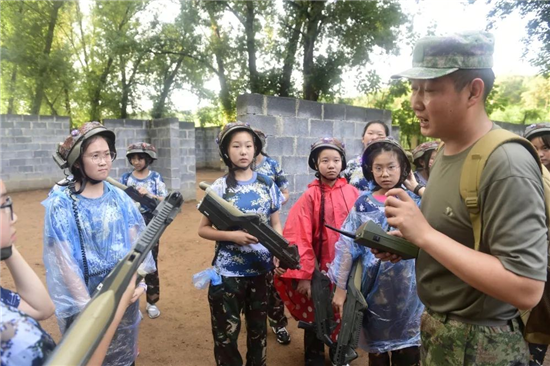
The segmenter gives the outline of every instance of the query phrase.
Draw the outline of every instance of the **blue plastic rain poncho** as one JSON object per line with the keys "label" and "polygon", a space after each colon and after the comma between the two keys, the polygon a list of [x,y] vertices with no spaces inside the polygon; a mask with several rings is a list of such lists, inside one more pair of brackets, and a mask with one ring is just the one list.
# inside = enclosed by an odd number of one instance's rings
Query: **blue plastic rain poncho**
{"label": "blue plastic rain poncho", "polygon": [[[64,333],[79,313],[85,306],[98,285],[116,265],[132,249],[145,226],[142,216],[130,198],[122,191],[104,181],[104,194],[99,198],[91,199],[78,195],[71,198],[66,187],[52,190],[48,198],[42,202],[46,209],[44,232],[44,246],[43,257],[46,270],[46,279],[50,295],[56,307],[56,314],[61,332]],[[137,344],[138,326],[140,321],[139,302],[137,301],[128,307],[108,350],[104,365],[130,365],[137,355]],[[156,269],[150,253],[142,265],[141,270],[150,273]],[[85,280],[84,255],[86,259],[89,275]],[[79,234],[75,212],[77,213],[81,229]],[[80,235],[85,245],[81,245]]]}
{"label": "blue plastic rain poncho", "polygon": [[[415,260],[403,260],[395,264],[380,261],[371,253],[370,249],[354,243],[353,239],[341,235],[336,244],[336,255],[328,273],[332,281],[345,290],[353,261],[361,256],[364,270],[363,275],[362,292],[368,304],[363,321],[363,330],[360,347],[371,353],[381,353],[420,345],[420,320],[424,307],[417,296],[415,270]],[[373,197],[370,191],[364,191],[357,200],[352,210],[343,224],[342,229],[354,233],[360,225],[370,220],[378,224],[387,231],[388,225],[384,213],[385,207]],[[415,200],[419,198],[411,194]]]}

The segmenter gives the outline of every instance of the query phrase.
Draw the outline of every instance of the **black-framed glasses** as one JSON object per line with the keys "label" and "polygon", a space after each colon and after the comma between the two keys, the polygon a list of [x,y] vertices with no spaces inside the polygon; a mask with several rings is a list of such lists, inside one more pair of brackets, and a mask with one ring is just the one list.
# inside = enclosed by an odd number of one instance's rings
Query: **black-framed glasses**
{"label": "black-framed glasses", "polygon": [[9,208],[10,210],[10,217],[12,222],[14,219],[13,203],[10,196],[7,196],[6,199],[5,204],[4,202],[1,206],[0,204],[0,209],[4,209]]}

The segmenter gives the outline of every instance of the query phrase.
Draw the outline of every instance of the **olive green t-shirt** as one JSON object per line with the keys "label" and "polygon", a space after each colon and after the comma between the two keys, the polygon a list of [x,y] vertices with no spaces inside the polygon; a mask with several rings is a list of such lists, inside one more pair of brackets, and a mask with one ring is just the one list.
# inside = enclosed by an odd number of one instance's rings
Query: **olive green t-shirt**
{"label": "olive green t-shirt", "polygon": [[[482,174],[479,197],[481,201],[482,213],[482,230],[480,251],[490,254],[498,258],[506,269],[518,275],[542,281],[546,281],[547,251],[547,231],[543,189],[540,169],[530,153],[522,146],[516,143],[506,143],[497,148],[489,158]],[[450,313],[471,320],[507,320],[517,316],[517,309],[513,306],[482,293],[464,282],[421,249],[416,262],[417,284],[419,298],[428,308],[436,312],[446,314]],[[474,238],[470,218],[459,191],[459,184],[463,164],[471,148],[456,155],[444,157],[444,149],[439,153],[430,173],[430,178],[421,203],[421,210],[432,227],[460,243],[474,249]]]}

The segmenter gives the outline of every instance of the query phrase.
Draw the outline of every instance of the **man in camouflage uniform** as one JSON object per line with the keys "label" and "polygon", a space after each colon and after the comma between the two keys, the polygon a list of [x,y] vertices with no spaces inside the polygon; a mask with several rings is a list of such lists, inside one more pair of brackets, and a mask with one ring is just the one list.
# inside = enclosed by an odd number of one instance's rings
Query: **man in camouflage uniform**
{"label": "man in camouflage uniform", "polygon": [[[419,190],[423,196],[420,210],[402,190],[395,189],[387,193],[386,210],[389,225],[398,229],[403,236],[420,248],[416,264],[418,295],[426,307],[421,326],[422,365],[528,365],[529,351],[523,338],[518,309],[530,309],[540,301],[546,279],[547,251],[544,196],[539,166],[527,150],[519,144],[506,143],[498,147],[489,157],[481,175],[478,199],[480,203],[482,228],[479,250],[475,250],[473,230],[468,210],[460,194],[459,186],[462,166],[475,142],[496,127],[486,114],[485,102],[494,82],[492,67],[494,36],[485,32],[469,32],[446,37],[427,37],[419,40],[413,53],[413,68],[397,75],[410,79],[412,89],[411,104],[419,121],[422,135],[441,139],[445,143],[433,165],[427,187]],[[380,259],[400,260],[397,256],[387,253],[376,253]]]}

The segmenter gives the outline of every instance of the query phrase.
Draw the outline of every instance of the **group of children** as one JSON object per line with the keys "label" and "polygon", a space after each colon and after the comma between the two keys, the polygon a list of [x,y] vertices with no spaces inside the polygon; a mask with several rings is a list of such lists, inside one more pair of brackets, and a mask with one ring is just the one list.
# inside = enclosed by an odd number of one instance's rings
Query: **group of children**
{"label": "group of children", "polygon": [[[438,154],[439,144],[430,142],[421,145],[412,152],[416,175],[406,152],[389,135],[388,126],[377,120],[367,124],[362,136],[365,147],[361,155],[347,163],[344,145],[334,137],[322,137],[311,146],[308,163],[317,175],[290,210],[284,230],[280,218],[280,208],[288,199],[288,182],[278,164],[265,154],[265,135],[241,122],[225,124],[217,139],[220,155],[229,172],[211,185],[215,192],[244,213],[253,213],[299,248],[301,269],[285,270],[255,236],[243,230],[217,230],[206,216],[201,218],[198,235],[215,243],[213,264],[222,282],[210,284],[208,292],[216,364],[221,365],[266,365],[267,319],[281,344],[290,343],[283,303],[295,319],[313,323],[316,319],[311,297],[312,275],[328,276],[335,288],[332,303],[336,320],[342,315],[348,279],[354,261],[362,262],[362,292],[368,305],[362,326],[360,347],[369,352],[369,365],[462,365],[526,365],[526,349],[517,318],[518,308],[535,306],[544,285],[543,250],[547,229],[542,219],[543,199],[532,193],[541,189],[535,160],[520,146],[505,143],[488,161],[490,182],[482,186],[491,199],[483,214],[501,225],[486,226],[482,250],[471,250],[472,228],[464,202],[457,203],[460,168],[473,143],[494,127],[482,107],[491,84],[492,37],[484,32],[456,37],[423,39],[414,54],[415,68],[398,75],[412,79],[413,94],[411,101],[424,135],[445,140],[444,153]],[[152,213],[138,208],[126,194],[106,182],[116,153],[114,133],[94,121],[76,130],[59,146],[54,159],[70,178],[45,199],[44,256],[49,296],[13,246],[15,235],[13,206],[1,182],[2,252],[20,295],[2,290],[2,364],[40,364],[55,347],[53,341],[27,313],[40,319],[52,313],[52,299],[60,328],[64,333],[91,297],[97,286],[134,244]],[[152,318],[159,316],[158,294],[157,248],[141,267],[148,274],[145,281],[127,291],[113,322],[92,360],[109,365],[133,365],[137,354],[137,332],[140,319],[138,297],[147,290],[147,314]],[[370,250],[326,228],[326,224],[352,232],[368,220],[412,242],[421,249],[416,260],[401,260],[396,255]],[[167,193],[161,177],[148,169],[157,156],[151,144],[140,143],[129,146],[127,156],[135,170],[122,178],[123,183],[137,187],[140,192],[161,200]],[[543,164],[550,169],[550,123],[529,126],[524,135],[535,147]],[[304,330],[304,360],[306,365],[325,365],[325,346],[313,331]],[[522,188],[521,199],[530,199],[529,212],[517,212],[512,219],[498,203],[516,189]],[[506,225],[522,218],[536,242],[519,243]],[[237,346],[243,313],[247,329],[247,351],[244,363]],[[531,365],[542,365],[547,346],[530,343]]]}

